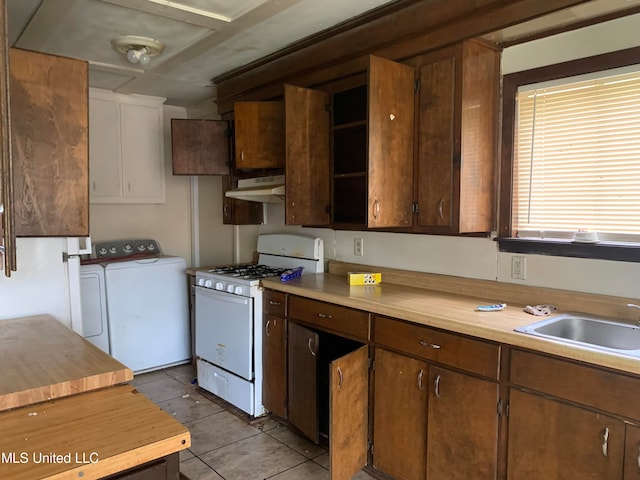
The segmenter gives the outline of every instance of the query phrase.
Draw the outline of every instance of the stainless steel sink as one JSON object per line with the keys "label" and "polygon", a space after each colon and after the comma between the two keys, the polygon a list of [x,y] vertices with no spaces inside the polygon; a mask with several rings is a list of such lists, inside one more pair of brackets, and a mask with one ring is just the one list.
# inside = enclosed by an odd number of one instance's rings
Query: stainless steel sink
{"label": "stainless steel sink", "polygon": [[553,316],[523,327],[516,328],[515,331],[521,332],[558,341],[590,347],[595,349],[637,357],[640,357],[640,327],[604,318],[580,314],[567,313]]}

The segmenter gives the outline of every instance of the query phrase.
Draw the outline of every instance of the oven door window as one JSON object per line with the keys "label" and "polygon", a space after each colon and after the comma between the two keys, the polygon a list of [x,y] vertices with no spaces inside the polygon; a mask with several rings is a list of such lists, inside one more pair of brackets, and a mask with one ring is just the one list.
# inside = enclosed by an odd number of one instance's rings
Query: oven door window
{"label": "oven door window", "polygon": [[253,379],[253,299],[196,286],[196,318],[195,325],[196,355],[200,358],[231,372],[250,381]]}

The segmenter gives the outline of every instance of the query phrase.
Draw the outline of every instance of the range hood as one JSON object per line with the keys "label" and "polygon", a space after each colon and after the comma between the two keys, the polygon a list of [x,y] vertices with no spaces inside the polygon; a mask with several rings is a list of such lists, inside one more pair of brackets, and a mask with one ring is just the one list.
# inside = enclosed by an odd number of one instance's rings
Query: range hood
{"label": "range hood", "polygon": [[283,174],[278,176],[260,177],[255,178],[243,179],[238,180],[238,188],[226,192],[224,196],[232,198],[262,203],[283,203],[285,196],[285,178]]}

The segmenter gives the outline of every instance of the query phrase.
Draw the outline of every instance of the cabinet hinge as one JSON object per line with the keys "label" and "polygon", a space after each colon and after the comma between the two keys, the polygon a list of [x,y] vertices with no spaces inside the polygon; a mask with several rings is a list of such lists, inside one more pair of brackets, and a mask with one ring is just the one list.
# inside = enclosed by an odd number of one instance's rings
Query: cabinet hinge
{"label": "cabinet hinge", "polygon": [[374,447],[373,443],[369,443],[369,449],[370,455],[373,455],[374,451]]}
{"label": "cabinet hinge", "polygon": [[375,362],[374,360],[370,358],[368,361],[369,363],[369,369],[373,371],[374,369],[375,371]]}
{"label": "cabinet hinge", "polygon": [[509,417],[509,412],[510,404],[511,403],[507,402],[505,408],[505,416],[508,417]]}
{"label": "cabinet hinge", "polygon": [[499,399],[497,403],[497,414],[499,417],[503,415],[503,403],[502,399]]}
{"label": "cabinet hinge", "polygon": [[414,82],[414,92],[416,92],[416,93],[420,91],[421,85],[420,79],[416,79]]}

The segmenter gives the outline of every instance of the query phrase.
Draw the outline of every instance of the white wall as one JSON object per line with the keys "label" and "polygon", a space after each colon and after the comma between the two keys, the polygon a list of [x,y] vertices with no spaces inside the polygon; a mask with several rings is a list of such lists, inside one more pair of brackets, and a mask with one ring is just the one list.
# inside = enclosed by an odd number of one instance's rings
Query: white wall
{"label": "white wall", "polygon": [[[640,298],[640,264],[634,263],[533,255],[526,255],[526,280],[511,280],[511,254],[499,252],[497,242],[487,238],[477,238],[371,232],[334,231],[327,229],[310,229],[284,226],[284,206],[269,206],[268,224],[256,231],[246,230],[242,245],[245,249],[242,255],[247,257],[249,248],[255,248],[256,234],[283,231],[322,236],[325,240],[325,257],[339,260],[418,271],[501,281],[602,294]],[[508,73],[640,45],[640,14],[509,48],[503,52],[502,71]],[[353,256],[354,238],[364,238],[364,255],[360,257]]]}
{"label": "white wall", "polygon": [[192,253],[191,186],[191,176],[173,176],[172,171],[171,139],[170,118],[186,118],[186,110],[182,107],[165,105],[163,109],[164,115],[164,145],[165,167],[166,202],[162,204],[90,204],[90,230],[93,242],[130,238],[151,238],[158,241],[164,253],[185,258],[189,266],[191,263]]}
{"label": "white wall", "polygon": [[18,270],[9,278],[4,277],[4,271],[0,271],[0,319],[48,313],[66,325],[70,327],[69,297],[66,265],[62,260],[62,252],[66,250],[66,238],[18,238],[17,243],[17,262]]}

